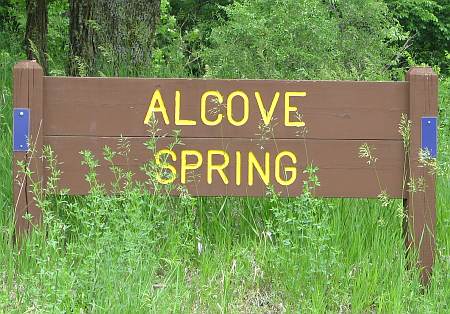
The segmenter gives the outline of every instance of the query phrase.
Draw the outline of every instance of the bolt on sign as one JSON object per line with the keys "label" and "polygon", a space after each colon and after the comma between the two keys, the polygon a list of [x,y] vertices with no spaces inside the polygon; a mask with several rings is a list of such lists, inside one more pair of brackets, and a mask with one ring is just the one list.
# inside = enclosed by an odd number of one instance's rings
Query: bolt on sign
{"label": "bolt on sign", "polygon": [[[419,153],[427,149],[432,157],[436,156],[437,77],[430,68],[412,68],[406,75],[407,81],[390,82],[318,81],[172,79],[47,77],[35,61],[19,62],[14,69],[14,201],[16,214],[16,229],[20,232],[30,227],[23,217],[27,212],[31,214],[33,224],[41,222],[42,214],[32,200],[30,182],[45,181],[49,174],[41,157],[43,146],[51,146],[56,153],[62,174],[59,184],[70,189],[71,194],[86,194],[90,188],[85,181],[86,167],[81,165],[80,151],[89,150],[101,160],[103,146],[115,147],[119,138],[125,137],[130,145],[129,156],[118,161],[119,165],[134,172],[137,180],[146,180],[140,166],[152,159],[163,169],[155,179],[161,184],[183,184],[193,196],[264,196],[269,186],[285,197],[300,195],[306,175],[303,170],[309,165],[317,166],[321,184],[313,191],[317,197],[337,197],[377,198],[382,192],[393,198],[403,199],[408,219],[405,225],[407,249],[418,249],[418,264],[422,269],[422,281],[428,283],[433,265],[435,245],[435,176],[419,164]],[[405,147],[398,125],[403,114],[412,121],[409,146]],[[376,149],[376,170],[358,155],[360,147],[366,145]],[[424,191],[408,191],[405,182],[422,178],[426,182]],[[100,164],[97,171],[100,180],[107,183],[113,179],[107,164]],[[144,144],[149,139],[149,128],[157,139],[155,152],[151,152]],[[28,164],[32,173],[30,179],[24,176],[17,165],[20,160]],[[182,144],[172,145],[178,139]]]}

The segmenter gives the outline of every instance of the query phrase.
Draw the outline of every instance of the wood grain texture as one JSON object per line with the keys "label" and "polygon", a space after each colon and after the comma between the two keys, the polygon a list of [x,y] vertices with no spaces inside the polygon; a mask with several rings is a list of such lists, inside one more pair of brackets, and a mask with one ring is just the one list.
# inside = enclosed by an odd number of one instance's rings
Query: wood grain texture
{"label": "wood grain texture", "polygon": [[[32,217],[31,224],[36,225],[40,223],[42,218],[42,213],[35,203],[32,191],[32,183],[42,182],[44,177],[42,157],[43,137],[42,114],[43,116],[43,71],[40,65],[33,61],[25,61],[17,64],[14,68],[14,108],[26,108],[30,109],[30,136],[28,140],[30,145],[30,150],[27,152],[13,152],[13,188],[16,229],[18,234],[30,228],[29,222],[23,218],[26,213],[30,213]],[[23,162],[31,172],[31,176],[27,177],[23,174],[18,166],[18,162]]]}
{"label": "wood grain texture", "polygon": [[[266,186],[255,172],[255,185],[248,186],[246,154],[251,150],[260,162],[264,163],[264,152],[274,153],[286,150],[292,151],[297,157],[298,177],[294,184],[284,187],[275,183],[275,190],[285,196],[295,196],[300,194],[303,182],[307,177],[302,171],[310,162],[319,167],[318,175],[321,185],[316,191],[316,196],[337,197],[377,197],[383,189],[393,197],[401,197],[403,164],[404,156],[401,141],[367,141],[379,157],[375,169],[367,164],[365,160],[358,158],[358,148],[365,141],[357,140],[296,140],[288,139],[264,142],[248,139],[217,139],[185,138],[182,145],[175,146],[174,150],[178,156],[177,161],[172,163],[176,169],[180,169],[180,150],[186,149],[197,150],[204,155],[204,165],[194,172],[195,180],[187,184],[189,192],[195,195],[210,196],[225,195],[248,196],[265,196]],[[91,150],[102,165],[97,169],[102,182],[108,184],[112,179],[112,175],[103,159],[102,150],[105,145],[117,150],[118,138],[106,137],[87,137],[45,136],[45,144],[55,149],[62,172],[61,187],[69,187],[72,194],[87,194],[88,186],[84,179],[87,168],[81,165],[81,150]],[[139,169],[147,160],[153,160],[153,156],[144,145],[142,138],[129,138],[131,152],[127,159],[121,157],[116,160],[117,164],[136,173],[135,179],[143,182],[147,179]],[[229,184],[225,185],[217,173],[213,172],[213,184],[208,184],[206,178],[206,153],[212,149],[224,149],[229,153],[231,161],[229,166],[225,171],[229,179]],[[242,173],[240,186],[235,185],[235,164],[232,164],[236,149],[242,152]],[[168,138],[158,140],[158,150],[167,147],[173,140]],[[274,183],[274,155],[270,158],[271,168],[270,181]],[[292,164],[286,159],[283,166]],[[377,173],[380,179],[381,187],[377,182]]]}
{"label": "wood grain texture", "polygon": [[[12,167],[13,173],[13,203],[15,214],[16,233],[20,234],[29,228],[28,223],[23,217],[28,210],[27,199],[27,179],[25,175],[20,172],[19,162],[28,163],[27,153],[23,152],[13,152],[13,163]],[[16,64],[13,71],[14,83],[14,108],[28,108],[29,73],[28,68],[28,62],[21,62]]]}
{"label": "wood grain texture", "polygon": [[36,205],[35,198],[31,184],[36,184],[41,187],[44,178],[43,159],[42,161],[43,149],[43,70],[40,65],[35,62],[30,62],[29,67],[30,76],[29,93],[30,123],[30,137],[29,141],[31,146],[31,150],[28,154],[29,168],[31,172],[31,176],[27,184],[27,188],[28,210],[32,217],[31,223],[34,225],[38,225],[42,220],[42,210]]}
{"label": "wood grain texture", "polygon": [[[44,110],[46,135],[114,136],[121,134],[127,136],[147,136],[147,128],[143,123],[154,90],[160,89],[167,108],[171,124],[166,126],[159,115],[161,134],[169,133],[174,129],[180,129],[183,137],[225,137],[258,138],[261,132],[258,127],[262,123],[254,92],[259,91],[266,110],[270,107],[275,92],[281,92],[279,102],[274,112],[273,133],[268,136],[278,138],[298,138],[299,128],[284,126],[284,91],[305,91],[308,96],[293,98],[292,103],[298,106],[298,111],[303,117],[308,132],[306,138],[335,139],[401,139],[397,129],[401,114],[409,112],[408,93],[408,82],[364,82],[342,81],[282,81],[260,80],[209,80],[165,79],[111,78],[77,78],[45,77]],[[234,90],[242,90],[249,96],[249,120],[245,125],[238,127],[231,125],[225,118],[219,126],[207,126],[200,123],[200,101],[202,93],[207,90],[220,91],[225,98]],[[174,109],[174,96],[176,89],[181,91],[181,118],[198,121],[197,127],[173,125]],[[233,111],[236,118],[242,117],[243,108],[241,99],[237,96]],[[223,112],[225,106],[219,106],[210,100],[209,108],[218,108]]]}
{"label": "wood grain texture", "polygon": [[425,285],[429,282],[434,261],[435,249],[436,202],[436,193],[435,189],[436,181],[435,175],[431,173],[431,169],[427,168],[420,164],[419,157],[421,146],[421,118],[428,116],[438,116],[438,78],[431,68],[413,68],[407,74],[407,78],[410,84],[410,110],[409,117],[412,123],[411,132],[411,142],[409,156],[409,167],[408,182],[418,182],[421,177],[425,182],[425,191],[410,192],[405,202],[407,213],[407,231],[406,244],[408,248],[415,247],[418,251],[418,265],[423,269],[422,274],[422,281]]}

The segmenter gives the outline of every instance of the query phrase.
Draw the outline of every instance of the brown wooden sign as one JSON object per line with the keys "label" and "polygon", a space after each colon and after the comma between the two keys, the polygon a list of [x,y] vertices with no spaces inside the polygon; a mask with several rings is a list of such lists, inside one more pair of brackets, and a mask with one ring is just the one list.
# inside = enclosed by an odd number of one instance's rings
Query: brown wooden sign
{"label": "brown wooden sign", "polygon": [[[145,179],[140,167],[151,158],[165,170],[155,178],[161,184],[184,184],[192,195],[216,196],[223,195],[248,196],[264,196],[269,185],[284,196],[295,196],[302,192],[302,182],[308,178],[303,169],[312,164],[319,168],[318,174],[321,184],[315,191],[316,196],[376,198],[383,190],[391,197],[404,199],[410,230],[407,236],[407,247],[414,245],[419,251],[419,265],[423,267],[423,281],[427,282],[432,268],[434,251],[435,207],[435,177],[419,164],[419,152],[425,148],[435,153],[436,135],[437,95],[437,78],[430,68],[410,69],[405,82],[228,80],[46,77],[36,62],[19,62],[14,69],[14,193],[17,227],[19,231],[29,228],[22,216],[29,211],[37,224],[41,219],[41,212],[33,202],[28,179],[18,172],[17,161],[24,161],[30,165],[33,180],[45,181],[48,174],[41,157],[43,146],[50,145],[56,152],[62,173],[60,185],[69,188],[72,194],[87,194],[88,186],[84,179],[87,169],[81,165],[81,150],[91,150],[99,159],[104,146],[114,147],[120,137],[126,138],[130,145],[129,157],[118,160],[118,164],[136,173],[136,180]],[[412,123],[409,151],[405,151],[404,143],[398,127],[402,114],[407,115]],[[376,149],[376,171],[357,155],[363,143]],[[154,126],[154,135],[159,138],[156,149],[153,153],[143,145],[149,136],[149,124]],[[420,178],[426,181],[426,191],[409,192],[405,183]],[[99,178],[106,183],[113,178],[107,164],[101,164],[98,170]],[[175,130],[182,143],[172,147]],[[26,136],[33,146],[33,151],[20,139]]]}

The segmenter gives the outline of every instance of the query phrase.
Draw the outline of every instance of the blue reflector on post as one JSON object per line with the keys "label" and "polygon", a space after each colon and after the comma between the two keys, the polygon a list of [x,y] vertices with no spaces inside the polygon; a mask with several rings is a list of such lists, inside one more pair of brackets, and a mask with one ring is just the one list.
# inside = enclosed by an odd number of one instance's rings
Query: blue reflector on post
{"label": "blue reflector on post", "polygon": [[436,158],[437,154],[437,117],[421,117],[421,146],[422,150],[428,150],[432,158]]}
{"label": "blue reflector on post", "polygon": [[13,152],[27,152],[29,149],[29,132],[30,114],[30,110],[27,108],[14,108],[13,113]]}

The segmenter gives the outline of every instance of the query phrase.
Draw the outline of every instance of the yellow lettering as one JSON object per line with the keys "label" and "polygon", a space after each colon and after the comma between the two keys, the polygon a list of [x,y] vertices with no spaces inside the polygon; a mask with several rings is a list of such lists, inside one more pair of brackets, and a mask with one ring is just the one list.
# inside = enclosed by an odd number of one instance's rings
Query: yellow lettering
{"label": "yellow lettering", "polygon": [[158,88],[153,94],[149,107],[148,111],[144,120],[144,124],[148,124],[154,112],[161,112],[163,118],[166,125],[169,125],[169,119],[168,117],[166,108],[160,92]]}
{"label": "yellow lettering", "polygon": [[177,90],[175,94],[175,125],[187,125],[192,126],[197,124],[196,121],[192,120],[187,120],[181,119],[181,107],[181,95],[180,91]]}
{"label": "yellow lettering", "polygon": [[[230,159],[228,153],[224,151],[220,150],[208,150],[208,154],[207,179],[208,184],[212,184],[212,171],[215,170],[218,172],[222,179],[225,184],[228,184],[229,181],[223,169],[227,167],[229,163]],[[223,164],[215,165],[213,163],[213,155],[218,155],[223,156],[224,160]]]}
{"label": "yellow lettering", "polygon": [[[197,169],[202,165],[203,159],[203,158],[200,152],[195,150],[183,150],[181,153],[181,183],[185,185],[186,181],[187,170],[193,170]],[[194,163],[187,164],[187,157],[188,155],[195,156],[198,160]]]}
{"label": "yellow lettering", "polygon": [[223,103],[223,96],[217,91],[208,91],[204,92],[201,98],[201,118],[202,122],[206,125],[212,126],[217,125],[222,121],[223,116],[220,112],[215,120],[209,120],[207,117],[206,102],[208,97],[211,96],[215,97],[218,101],[217,108],[220,108],[220,104]]}
{"label": "yellow lettering", "polygon": [[[296,155],[289,151],[282,151],[276,156],[275,163],[275,177],[277,182],[281,185],[285,186],[290,185],[296,180],[297,172],[297,168],[293,166],[289,167],[284,167],[284,179],[281,175],[281,159],[285,156],[290,158],[293,164],[297,164],[297,160]],[[292,174],[288,180],[287,177],[286,173],[289,173],[288,172]]]}
{"label": "yellow lettering", "polygon": [[252,186],[254,181],[254,177],[253,172],[254,174],[254,168],[256,169],[263,182],[267,185],[269,184],[270,176],[270,161],[269,157],[270,157],[268,152],[265,153],[265,163],[264,167],[265,167],[264,171],[253,153],[254,152],[249,152],[248,157],[248,186]]}
{"label": "yellow lettering", "polygon": [[304,97],[306,96],[306,92],[286,92],[285,95],[285,126],[289,126],[300,127],[305,126],[305,123],[302,121],[291,121],[290,118],[290,113],[295,111],[296,113],[297,109],[296,107],[292,107],[290,103],[290,97]]}
{"label": "yellow lettering", "polygon": [[240,151],[236,151],[236,185],[239,186],[240,186],[241,182],[241,153]]}
{"label": "yellow lettering", "polygon": [[276,106],[278,102],[280,94],[279,92],[276,92],[272,100],[271,107],[270,105],[269,111],[266,110],[259,92],[255,92],[255,96],[263,121],[265,125],[269,125],[272,119],[273,114]]}
{"label": "yellow lettering", "polygon": [[[227,101],[227,115],[229,122],[233,125],[237,126],[241,126],[245,124],[248,120],[249,116],[249,100],[247,96],[244,92],[240,91],[234,91],[228,96]],[[233,118],[233,98],[235,97],[238,96],[242,98],[243,100],[243,106],[244,111],[242,119],[238,121]]]}
{"label": "yellow lettering", "polygon": [[[162,161],[161,162],[160,155],[163,154],[167,154],[171,157],[172,161],[176,161],[176,154],[171,150],[167,149],[163,149],[159,151],[155,154],[155,156],[156,164],[162,168],[162,169],[166,169],[170,170],[170,176],[168,176],[168,178],[164,178],[160,175],[166,172],[161,171],[157,173],[157,181],[162,184],[168,184],[173,183],[176,177],[176,168],[166,162],[166,160]],[[164,175],[164,177],[167,177],[167,176]]]}

